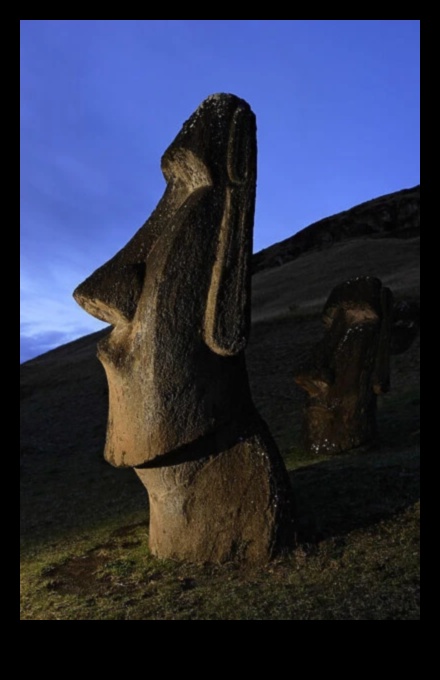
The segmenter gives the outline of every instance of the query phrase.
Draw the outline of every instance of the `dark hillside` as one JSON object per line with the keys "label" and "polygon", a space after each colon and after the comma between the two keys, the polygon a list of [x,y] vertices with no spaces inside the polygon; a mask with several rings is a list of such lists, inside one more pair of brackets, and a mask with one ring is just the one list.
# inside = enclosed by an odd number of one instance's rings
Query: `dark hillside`
{"label": "dark hillside", "polygon": [[[234,566],[199,567],[155,560],[148,555],[148,507],[146,495],[133,470],[114,469],[103,460],[107,410],[107,386],[103,369],[96,357],[96,343],[108,330],[101,331],[64,345],[21,365],[21,467],[22,619],[128,619],[151,620],[227,619],[306,620],[419,619],[419,341],[418,337],[405,353],[392,357],[391,392],[379,399],[378,423],[381,440],[370,451],[331,458],[312,459],[303,452],[299,435],[303,395],[293,380],[294,372],[304,354],[322,333],[319,314],[332,286],[354,276],[375,275],[391,288],[397,300],[419,300],[419,187],[374,200],[311,226],[284,242],[255,255],[256,272],[253,278],[253,324],[247,359],[253,397],[281,449],[297,495],[300,518],[297,550],[289,557],[270,566],[248,572]],[[370,224],[373,230],[354,236],[348,215],[356,215],[357,224]],[[290,246],[298,236],[308,245],[295,257]],[[328,227],[331,238],[327,248],[317,243]],[[334,224],[346,225],[334,232]]]}

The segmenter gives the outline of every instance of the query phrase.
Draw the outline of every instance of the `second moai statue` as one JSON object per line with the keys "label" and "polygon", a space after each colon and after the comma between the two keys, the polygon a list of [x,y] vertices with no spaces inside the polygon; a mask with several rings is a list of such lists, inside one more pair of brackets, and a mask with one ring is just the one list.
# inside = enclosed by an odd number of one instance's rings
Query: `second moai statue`
{"label": "second moai statue", "polygon": [[256,179],[256,119],[248,104],[234,95],[220,94],[208,97],[188,120],[162,157],[161,165],[167,184],[163,197],[149,219],[122,250],[85,280],[74,292],[75,299],[87,311],[115,327],[98,346],[98,356],[105,369],[109,386],[109,411],[105,458],[114,466],[132,466],[148,491],[150,510],[150,549],[157,556],[198,562],[235,560],[264,561],[288,549],[294,541],[294,504],[287,472],[278,450],[251,400],[244,354],[250,327],[250,271]]}
{"label": "second moai statue", "polygon": [[393,304],[391,291],[382,285],[379,279],[371,277],[363,277],[344,282],[334,288],[323,309],[322,319],[326,327],[325,335],[312,351],[309,359],[296,374],[294,381],[308,393],[303,422],[303,436],[306,449],[315,454],[338,454],[372,442],[376,434],[376,396],[388,391],[390,382],[390,351]]}

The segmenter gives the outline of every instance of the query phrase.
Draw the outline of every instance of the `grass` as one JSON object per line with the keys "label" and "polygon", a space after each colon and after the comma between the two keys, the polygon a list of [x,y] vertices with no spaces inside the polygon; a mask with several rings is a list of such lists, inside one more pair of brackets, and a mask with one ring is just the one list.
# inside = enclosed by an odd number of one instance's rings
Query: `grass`
{"label": "grass", "polygon": [[248,569],[231,564],[220,566],[195,566],[154,559],[147,552],[147,521],[134,521],[137,517],[124,517],[130,523],[118,528],[102,526],[87,537],[47,545],[36,554],[30,551],[23,561],[22,619],[41,620],[259,620],[310,620],[417,619],[419,609],[418,544],[419,504],[415,503],[388,520],[382,520],[373,526],[330,537],[317,542],[301,544],[293,554],[264,568]]}
{"label": "grass", "polygon": [[320,461],[307,460],[298,444],[285,455],[299,507],[298,547],[292,554],[263,567],[238,566],[233,564],[197,566],[155,559],[148,552],[148,512],[145,494],[133,472],[112,469],[97,456],[93,466],[85,468],[79,457],[73,456],[63,474],[53,459],[48,470],[48,457],[41,453],[40,468],[33,467],[33,479],[29,479],[22,503],[24,529],[22,535],[21,620],[348,620],[419,619],[419,463],[417,437],[404,448],[398,439],[392,447],[386,440],[398,426],[398,417],[401,412],[412,427],[416,418],[417,402],[412,391],[404,398],[391,399],[381,408],[379,420],[387,435],[380,448]]}

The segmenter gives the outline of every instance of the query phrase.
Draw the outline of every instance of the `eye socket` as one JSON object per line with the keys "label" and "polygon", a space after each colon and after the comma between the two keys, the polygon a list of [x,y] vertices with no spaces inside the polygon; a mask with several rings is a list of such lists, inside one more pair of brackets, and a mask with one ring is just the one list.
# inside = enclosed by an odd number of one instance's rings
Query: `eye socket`
{"label": "eye socket", "polygon": [[189,194],[203,187],[208,187],[212,185],[212,179],[208,168],[200,157],[189,149],[182,147],[173,148],[169,153],[165,153],[162,159],[162,171],[167,182],[174,180],[180,180],[187,188]]}
{"label": "eye socket", "polygon": [[347,308],[345,311],[346,322],[350,325],[355,325],[374,322],[379,320],[378,314],[369,306],[365,306],[363,307],[355,307]]}

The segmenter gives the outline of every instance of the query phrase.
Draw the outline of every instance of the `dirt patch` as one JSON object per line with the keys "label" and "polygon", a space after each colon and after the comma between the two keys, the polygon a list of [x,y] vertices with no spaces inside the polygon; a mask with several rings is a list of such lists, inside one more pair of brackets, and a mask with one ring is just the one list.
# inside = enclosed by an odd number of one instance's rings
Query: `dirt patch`
{"label": "dirt patch", "polygon": [[98,574],[105,566],[109,560],[109,548],[115,547],[112,544],[105,544],[89,551],[83,555],[70,558],[61,564],[50,567],[43,570],[42,575],[47,581],[46,588],[63,594],[87,594],[94,593],[98,590],[102,590],[103,583]]}

